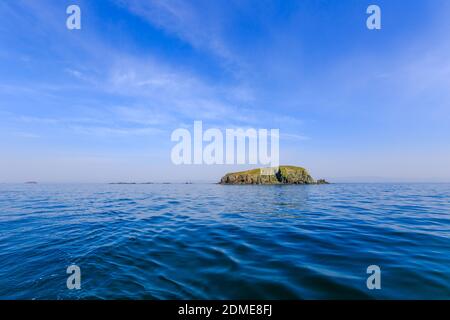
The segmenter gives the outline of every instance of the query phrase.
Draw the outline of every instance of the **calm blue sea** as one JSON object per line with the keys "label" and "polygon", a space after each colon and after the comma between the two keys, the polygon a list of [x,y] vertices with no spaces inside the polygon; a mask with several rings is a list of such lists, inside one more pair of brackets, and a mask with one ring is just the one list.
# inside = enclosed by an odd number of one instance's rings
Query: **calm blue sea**
{"label": "calm blue sea", "polygon": [[[389,299],[450,299],[450,184],[338,184],[314,186],[225,186],[212,184],[128,185],[86,184],[24,185],[2,184],[0,188],[0,299],[111,299],[120,298],[143,299],[328,299],[366,298]],[[81,290],[68,290],[66,286],[66,268],[73,263],[81,268]],[[381,270],[381,290],[368,290],[366,286],[368,265],[378,265]]]}

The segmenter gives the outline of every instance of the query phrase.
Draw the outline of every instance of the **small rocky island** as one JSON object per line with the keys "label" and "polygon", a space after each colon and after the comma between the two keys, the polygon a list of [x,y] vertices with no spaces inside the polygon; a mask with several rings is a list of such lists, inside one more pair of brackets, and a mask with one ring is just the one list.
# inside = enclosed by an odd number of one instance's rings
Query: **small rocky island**
{"label": "small rocky island", "polygon": [[307,170],[301,167],[291,166],[280,166],[273,168],[261,168],[245,171],[226,174],[221,180],[219,184],[269,184],[328,184],[328,182],[322,179],[314,180],[310,175]]}

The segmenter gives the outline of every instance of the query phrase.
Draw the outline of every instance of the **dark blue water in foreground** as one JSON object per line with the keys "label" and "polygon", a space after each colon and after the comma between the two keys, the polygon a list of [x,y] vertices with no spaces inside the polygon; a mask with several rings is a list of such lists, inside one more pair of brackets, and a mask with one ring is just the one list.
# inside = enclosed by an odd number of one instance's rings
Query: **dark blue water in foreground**
{"label": "dark blue water in foreground", "polygon": [[[315,186],[225,186],[210,184],[194,185],[0,185],[0,299],[128,298],[137,299],[225,299],[256,298],[295,299],[349,298],[450,299],[450,184],[342,184]],[[75,263],[82,269],[81,290],[68,290],[66,286],[66,267]],[[366,268],[373,263],[381,268],[381,290],[371,291],[366,288]]]}

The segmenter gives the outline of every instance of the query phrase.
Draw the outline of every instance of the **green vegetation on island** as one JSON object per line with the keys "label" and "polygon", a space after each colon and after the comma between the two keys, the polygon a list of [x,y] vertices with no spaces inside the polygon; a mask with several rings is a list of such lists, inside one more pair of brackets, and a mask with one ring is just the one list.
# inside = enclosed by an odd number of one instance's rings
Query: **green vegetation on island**
{"label": "green vegetation on island", "polygon": [[280,166],[275,168],[261,168],[227,174],[221,179],[220,184],[328,184],[328,182],[322,179],[314,180],[305,168],[293,166]]}

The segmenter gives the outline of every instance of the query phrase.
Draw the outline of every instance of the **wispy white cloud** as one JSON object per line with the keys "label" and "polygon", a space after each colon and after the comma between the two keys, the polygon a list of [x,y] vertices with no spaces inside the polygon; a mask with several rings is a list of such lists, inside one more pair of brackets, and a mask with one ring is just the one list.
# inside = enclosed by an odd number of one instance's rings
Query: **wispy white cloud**
{"label": "wispy white cloud", "polygon": [[116,137],[139,136],[152,136],[156,135],[165,134],[166,132],[160,129],[148,127],[142,128],[120,127],[113,127],[91,126],[71,126],[71,129],[76,133],[90,136],[107,137]]}
{"label": "wispy white cloud", "polygon": [[[201,3],[197,2],[195,7],[190,1],[174,0],[156,0],[152,1],[130,0],[116,0],[117,3],[126,8],[131,12],[141,17],[155,26],[169,33],[174,35],[198,49],[205,50],[225,60],[229,63],[237,64],[241,64],[237,56],[232,52],[224,39],[223,33],[226,26],[222,16],[214,14],[216,8],[208,5],[209,1]],[[219,12],[224,14],[224,9]]]}
{"label": "wispy white cloud", "polygon": [[[150,58],[142,59],[121,56],[109,71],[105,82],[105,88],[108,92],[133,97],[138,101],[139,110],[133,111],[142,113],[144,108],[147,108],[147,113],[152,113],[154,118],[169,119],[181,119],[226,120],[237,116],[239,107],[242,102],[237,98],[226,95],[228,91],[237,90],[235,86],[229,88],[208,83],[192,73],[185,71],[175,70],[161,62]],[[131,106],[126,109],[128,117],[132,116]]]}
{"label": "wispy white cloud", "polygon": [[37,139],[41,137],[40,135],[30,132],[14,132],[13,135],[20,138],[29,139]]}
{"label": "wispy white cloud", "polygon": [[142,125],[149,125],[153,126],[157,125],[159,126],[177,122],[175,118],[169,113],[165,113],[160,111],[155,108],[146,107],[142,106],[118,106],[111,109],[117,117],[119,119],[122,121]]}
{"label": "wispy white cloud", "polygon": [[289,133],[284,133],[284,132],[279,135],[281,135],[281,139],[291,140],[296,141],[301,141],[310,140],[311,138],[306,136],[297,134]]}
{"label": "wispy white cloud", "polygon": [[22,115],[16,116],[12,115],[11,119],[15,121],[31,124],[52,125],[58,125],[81,124],[99,124],[103,123],[103,124],[111,122],[105,119],[92,118],[82,117],[68,117],[54,118],[35,116],[28,116]]}
{"label": "wispy white cloud", "polygon": [[[3,89],[20,94],[20,90],[24,90],[29,95],[38,95],[47,94],[57,98],[72,88],[78,90],[93,91],[97,94],[107,95],[110,101],[125,98],[130,101],[117,107],[114,102],[109,106],[102,105],[98,110],[97,115],[101,121],[113,117],[115,125],[121,121],[144,125],[158,126],[167,125],[175,126],[180,123],[195,120],[208,120],[215,124],[257,124],[280,116],[279,110],[270,115],[266,112],[261,111],[251,85],[238,81],[230,85],[216,84],[204,79],[192,71],[168,64],[160,58],[148,55],[139,56],[125,52],[122,47],[109,47],[95,32],[83,30],[83,37],[71,37],[71,41],[76,41],[77,51],[85,63],[81,66],[74,62],[64,67],[61,71],[69,76],[64,83],[54,83],[50,85],[30,83],[21,88],[4,85]],[[209,4],[205,2],[199,6],[183,1],[136,1],[117,1],[133,13],[142,17],[149,22],[189,43],[196,48],[207,51],[228,61],[237,61],[227,46],[222,34],[225,24],[214,17],[208,17],[207,11],[202,11],[202,6]],[[17,4],[38,20],[42,32],[56,32],[59,38],[67,35],[67,30],[49,17],[58,11],[49,1],[39,5],[25,1],[21,1]],[[74,95],[65,103],[75,105],[83,104]],[[73,119],[56,119],[66,125],[80,121]],[[61,58],[70,53],[60,49]],[[71,78],[80,80],[74,83]]]}

